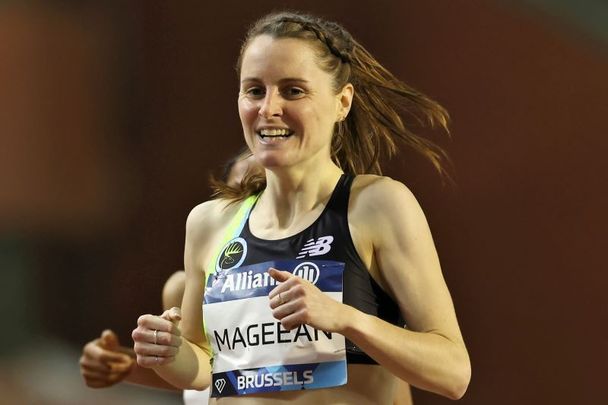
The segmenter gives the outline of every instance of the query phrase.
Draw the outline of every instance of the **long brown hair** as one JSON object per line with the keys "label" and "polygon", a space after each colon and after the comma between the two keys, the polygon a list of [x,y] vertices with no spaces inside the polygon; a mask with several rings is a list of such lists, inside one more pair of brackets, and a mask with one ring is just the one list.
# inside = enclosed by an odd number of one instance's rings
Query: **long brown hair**
{"label": "long brown hair", "polygon": [[[336,123],[332,140],[331,153],[332,160],[344,171],[351,174],[382,174],[380,164],[381,158],[393,156],[397,150],[397,143],[401,142],[429,160],[443,179],[451,181],[449,171],[450,161],[446,153],[432,141],[413,132],[410,128],[414,126],[438,128],[448,133],[448,113],[441,105],[399,80],[383,66],[339,24],[299,12],[279,12],[266,15],[257,21],[249,28],[241,49],[236,68],[239,75],[244,53],[251,41],[261,35],[268,35],[274,38],[297,38],[308,42],[316,52],[317,62],[321,68],[332,75],[336,94],[348,83],[352,83],[355,89],[351,110],[345,120]],[[216,183],[216,195],[238,201],[265,188],[265,179],[257,175],[245,178],[238,196]]]}

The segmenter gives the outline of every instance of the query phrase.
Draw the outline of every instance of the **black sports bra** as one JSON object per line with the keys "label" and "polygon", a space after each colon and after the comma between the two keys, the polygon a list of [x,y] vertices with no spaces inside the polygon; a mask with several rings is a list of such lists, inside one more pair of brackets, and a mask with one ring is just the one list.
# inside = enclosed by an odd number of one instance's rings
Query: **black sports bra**
{"label": "black sports bra", "polygon": [[[350,193],[353,177],[342,174],[324,210],[317,220],[307,228],[295,235],[277,240],[264,240],[252,235],[249,226],[249,214],[246,218],[239,236],[247,241],[246,256],[241,265],[249,265],[274,260],[312,259],[337,261],[345,264],[343,283],[343,302],[363,312],[380,318],[392,324],[403,325],[402,318],[396,303],[373,279],[357,253],[349,231],[347,214]],[[378,363],[347,339],[346,346],[348,363],[361,364],[376,364]]]}

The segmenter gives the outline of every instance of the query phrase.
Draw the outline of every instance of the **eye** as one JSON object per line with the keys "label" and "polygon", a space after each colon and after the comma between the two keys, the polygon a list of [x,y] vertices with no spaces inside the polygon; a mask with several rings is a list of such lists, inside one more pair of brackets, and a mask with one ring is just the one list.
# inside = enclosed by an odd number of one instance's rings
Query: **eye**
{"label": "eye", "polygon": [[301,88],[297,87],[287,87],[283,92],[284,97],[291,99],[296,99],[301,97],[305,95],[305,91]]}
{"label": "eye", "polygon": [[250,87],[241,92],[245,95],[249,97],[256,98],[261,98],[264,96],[265,92],[263,88],[261,87]]}

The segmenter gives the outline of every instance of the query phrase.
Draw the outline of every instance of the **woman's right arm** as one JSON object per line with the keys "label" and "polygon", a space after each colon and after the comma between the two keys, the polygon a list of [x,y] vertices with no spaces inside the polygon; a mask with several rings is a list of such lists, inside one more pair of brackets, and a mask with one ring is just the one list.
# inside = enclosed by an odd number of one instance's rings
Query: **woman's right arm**
{"label": "woman's right arm", "polygon": [[138,319],[138,327],[133,331],[134,349],[137,356],[137,363],[143,368],[151,368],[166,381],[179,388],[203,390],[209,386],[211,378],[210,355],[208,343],[202,329],[203,320],[201,303],[204,291],[204,274],[203,264],[212,241],[215,219],[219,216],[216,212],[218,204],[215,200],[200,205],[193,209],[187,219],[184,259],[186,282],[181,314],[179,308],[173,308],[164,312],[161,316],[143,315]]}

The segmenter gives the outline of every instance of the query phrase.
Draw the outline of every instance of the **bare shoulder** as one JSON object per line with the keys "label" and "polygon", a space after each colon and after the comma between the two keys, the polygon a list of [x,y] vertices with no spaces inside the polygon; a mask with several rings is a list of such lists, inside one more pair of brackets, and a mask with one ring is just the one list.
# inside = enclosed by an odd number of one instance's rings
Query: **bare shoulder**
{"label": "bare shoulder", "polygon": [[222,200],[208,200],[194,207],[190,212],[188,216],[187,223],[188,227],[204,226],[212,221],[218,213],[219,214],[225,208],[227,204]]}
{"label": "bare shoulder", "polygon": [[420,207],[415,197],[408,187],[402,183],[386,176],[368,175],[360,175],[355,178],[352,186],[351,195],[351,207],[354,211],[358,210],[368,216],[374,217],[408,212],[413,213],[420,211]]}
{"label": "bare shoulder", "polygon": [[401,241],[401,242],[417,240],[424,235],[430,235],[426,218],[418,202],[413,194],[403,183],[384,176],[363,175],[356,177],[352,187],[349,208],[349,223],[355,231],[359,230],[369,238],[371,244],[376,248]]}
{"label": "bare shoulder", "polygon": [[226,223],[226,219],[234,215],[240,204],[229,204],[226,200],[218,199],[214,199],[202,203],[194,207],[189,214],[186,223],[186,229],[187,237],[197,240],[208,235],[212,235]]}
{"label": "bare shoulder", "polygon": [[240,208],[242,203],[230,204],[225,200],[219,199],[206,201],[194,207],[188,216],[186,224],[186,237],[184,257],[186,274],[198,274],[205,271],[205,266],[209,261],[213,254],[225,231]]}

